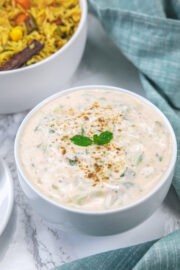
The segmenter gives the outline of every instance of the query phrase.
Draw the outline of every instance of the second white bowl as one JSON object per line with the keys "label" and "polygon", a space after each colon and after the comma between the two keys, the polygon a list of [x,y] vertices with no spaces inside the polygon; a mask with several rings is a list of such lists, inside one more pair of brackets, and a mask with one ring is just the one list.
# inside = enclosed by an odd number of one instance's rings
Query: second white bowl
{"label": "second white bowl", "polygon": [[[177,151],[176,138],[173,130],[169,122],[162,112],[145,98],[126,90],[109,86],[86,86],[82,87],[78,87],[63,91],[46,99],[33,109],[24,120],[19,129],[16,137],[15,146],[15,159],[21,186],[32,207],[49,222],[64,230],[77,230],[88,234],[99,235],[105,235],[119,233],[134,227],[142,222],[153,214],[153,213],[159,206],[164,199],[168,191],[172,181],[176,159]],[[118,209],[98,211],[86,211],[74,209],[57,203],[44,195],[33,186],[25,174],[19,158],[19,147],[21,140],[21,135],[28,121],[43,105],[56,98],[67,93],[83,89],[92,90],[97,88],[101,89],[124,92],[134,96],[142,102],[157,112],[163,119],[169,131],[172,138],[172,155],[169,166],[159,183],[146,195],[141,199],[132,204]]]}
{"label": "second white bowl", "polygon": [[45,59],[37,63],[30,66],[8,71],[0,71],[0,114],[13,113],[29,109],[36,105],[39,102],[46,97],[60,90],[63,85],[68,81],[77,68],[82,56],[84,49],[86,40],[87,30],[87,0],[80,0],[80,7],[82,11],[81,19],[78,27],[76,31],[72,37],[62,48],[52,55]]}

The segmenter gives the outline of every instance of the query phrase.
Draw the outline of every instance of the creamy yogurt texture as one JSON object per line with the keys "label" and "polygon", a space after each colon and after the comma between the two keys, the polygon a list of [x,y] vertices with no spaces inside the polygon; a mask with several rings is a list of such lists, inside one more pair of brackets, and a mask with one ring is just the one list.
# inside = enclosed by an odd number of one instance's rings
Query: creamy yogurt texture
{"label": "creamy yogurt texture", "polygon": [[[172,152],[171,137],[167,128],[163,120],[156,111],[150,107],[129,94],[117,91],[110,91],[98,89],[96,90],[81,90],[66,94],[46,104],[37,111],[30,119],[26,125],[21,136],[19,154],[23,169],[29,180],[35,187],[48,197],[63,205],[84,210],[104,210],[108,209],[119,208],[134,202],[144,196],[154,188],[158,183],[167,169],[170,161]],[[71,138],[76,135],[88,136],[92,140],[94,133],[98,135],[105,131],[112,132],[113,138],[109,143],[102,145],[93,144],[88,146],[78,146],[71,141]]]}

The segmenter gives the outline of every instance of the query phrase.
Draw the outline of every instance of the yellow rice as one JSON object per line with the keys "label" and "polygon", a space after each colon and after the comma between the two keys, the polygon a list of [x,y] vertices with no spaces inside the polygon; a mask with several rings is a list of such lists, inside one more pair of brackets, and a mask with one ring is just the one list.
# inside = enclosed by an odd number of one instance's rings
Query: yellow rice
{"label": "yellow rice", "polygon": [[[14,0],[0,0],[0,66],[11,58],[15,54],[24,49],[31,41],[35,39],[43,44],[44,44],[44,48],[39,54],[32,57],[25,65],[30,65],[34,63],[38,62],[49,56],[55,52],[63,46],[71,37],[76,30],[80,20],[81,12],[79,6],[79,0],[31,0],[31,6],[29,10],[24,10],[21,5],[17,4]],[[38,26],[38,31],[33,31],[32,33],[28,34],[26,26],[24,22],[19,26],[22,28],[23,36],[21,40],[17,41],[13,41],[10,37],[10,33],[15,26],[14,20],[18,14],[22,12],[28,14],[32,14],[36,21]],[[63,25],[57,25],[54,21],[58,19],[59,17],[63,23]],[[58,31],[59,29],[61,33],[65,33],[65,38],[60,36]],[[56,6],[50,5],[55,1]]]}

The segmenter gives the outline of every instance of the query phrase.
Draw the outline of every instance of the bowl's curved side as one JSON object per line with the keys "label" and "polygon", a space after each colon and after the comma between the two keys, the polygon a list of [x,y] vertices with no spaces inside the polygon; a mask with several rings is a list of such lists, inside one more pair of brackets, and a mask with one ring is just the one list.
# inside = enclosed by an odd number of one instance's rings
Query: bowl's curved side
{"label": "bowl's curved side", "polygon": [[98,215],[98,213],[89,215],[88,213],[74,212],[68,211],[65,209],[51,204],[45,200],[41,197],[29,187],[18,169],[18,175],[21,187],[33,209],[37,212],[47,221],[53,225],[55,225],[57,229],[70,232],[74,231],[78,231],[86,234],[99,236],[117,234],[128,230],[138,225],[144,221],[152,215],[162,202],[167,194],[172,181],[173,175],[173,170],[168,178],[166,182],[164,182],[161,188],[157,190],[154,194],[141,204],[132,206],[132,207],[123,211],[119,210],[119,211],[110,212],[106,212]]}
{"label": "bowl's curved side", "polygon": [[71,39],[60,50],[44,60],[38,63],[25,68],[15,70],[0,72],[0,88],[1,92],[0,105],[0,113],[13,113],[29,109],[36,105],[40,101],[48,96],[61,90],[63,85],[68,81],[73,74],[77,68],[82,57],[84,50],[86,41],[87,33],[87,5],[86,0],[80,0],[81,5],[82,9],[82,17],[79,26]]}
{"label": "bowl's curved side", "polygon": [[[69,89],[56,94],[46,99],[34,108],[23,121],[18,131],[15,142],[15,158],[19,176],[19,179],[23,190],[28,198],[30,203],[44,218],[60,227],[68,228],[72,229],[72,227],[90,234],[99,235],[113,234],[127,230],[139,224],[149,217],[158,207],[165,197],[169,189],[172,180],[177,154],[177,145],[174,132],[169,122],[160,110],[147,100],[140,96],[127,90],[122,89],[115,87],[99,85],[93,86],[82,86]],[[96,88],[119,91],[128,93],[140,99],[146,104],[150,106],[160,114],[164,120],[170,132],[172,139],[172,155],[171,160],[166,172],[159,183],[144,197],[132,204],[118,209],[103,211],[94,211],[90,212],[73,209],[59,204],[45,196],[32,185],[25,175],[21,166],[18,153],[18,147],[21,135],[25,126],[34,113],[47,103],[61,95],[74,91],[77,91],[83,89],[98,89]]]}

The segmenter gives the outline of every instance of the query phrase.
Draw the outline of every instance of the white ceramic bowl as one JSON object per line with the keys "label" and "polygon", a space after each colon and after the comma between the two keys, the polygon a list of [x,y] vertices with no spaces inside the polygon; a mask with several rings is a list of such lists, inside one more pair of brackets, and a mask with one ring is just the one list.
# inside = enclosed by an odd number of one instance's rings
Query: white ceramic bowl
{"label": "white ceramic bowl", "polygon": [[[153,213],[159,206],[164,199],[168,191],[172,181],[176,159],[177,153],[177,147],[175,134],[169,122],[162,112],[145,98],[126,90],[109,86],[85,86],[83,87],[78,87],[63,91],[46,99],[33,109],[27,116],[22,123],[18,131],[15,142],[15,157],[20,183],[22,188],[32,207],[44,217],[48,221],[54,224],[61,229],[66,230],[70,230],[74,229],[88,234],[99,235],[105,235],[118,233],[129,229],[139,224],[152,215]],[[163,119],[172,137],[172,155],[171,160],[166,172],[159,183],[155,187],[154,189],[141,199],[130,205],[117,209],[91,212],[78,210],[67,207],[57,203],[48,198],[35,188],[27,178],[23,170],[18,154],[21,137],[23,130],[31,116],[39,110],[46,103],[60,96],[70,92],[82,89],[98,89],[96,88],[126,92],[137,98],[155,110]]]}
{"label": "white ceramic bowl", "polygon": [[79,25],[76,31],[70,40],[60,49],[56,53],[37,63],[30,66],[8,71],[0,71],[0,113],[12,113],[22,111],[31,108],[43,99],[48,96],[59,91],[66,81],[68,81],[77,68],[82,56],[84,49],[86,40],[87,30],[87,0],[80,0],[80,7],[82,11],[81,18]]}

